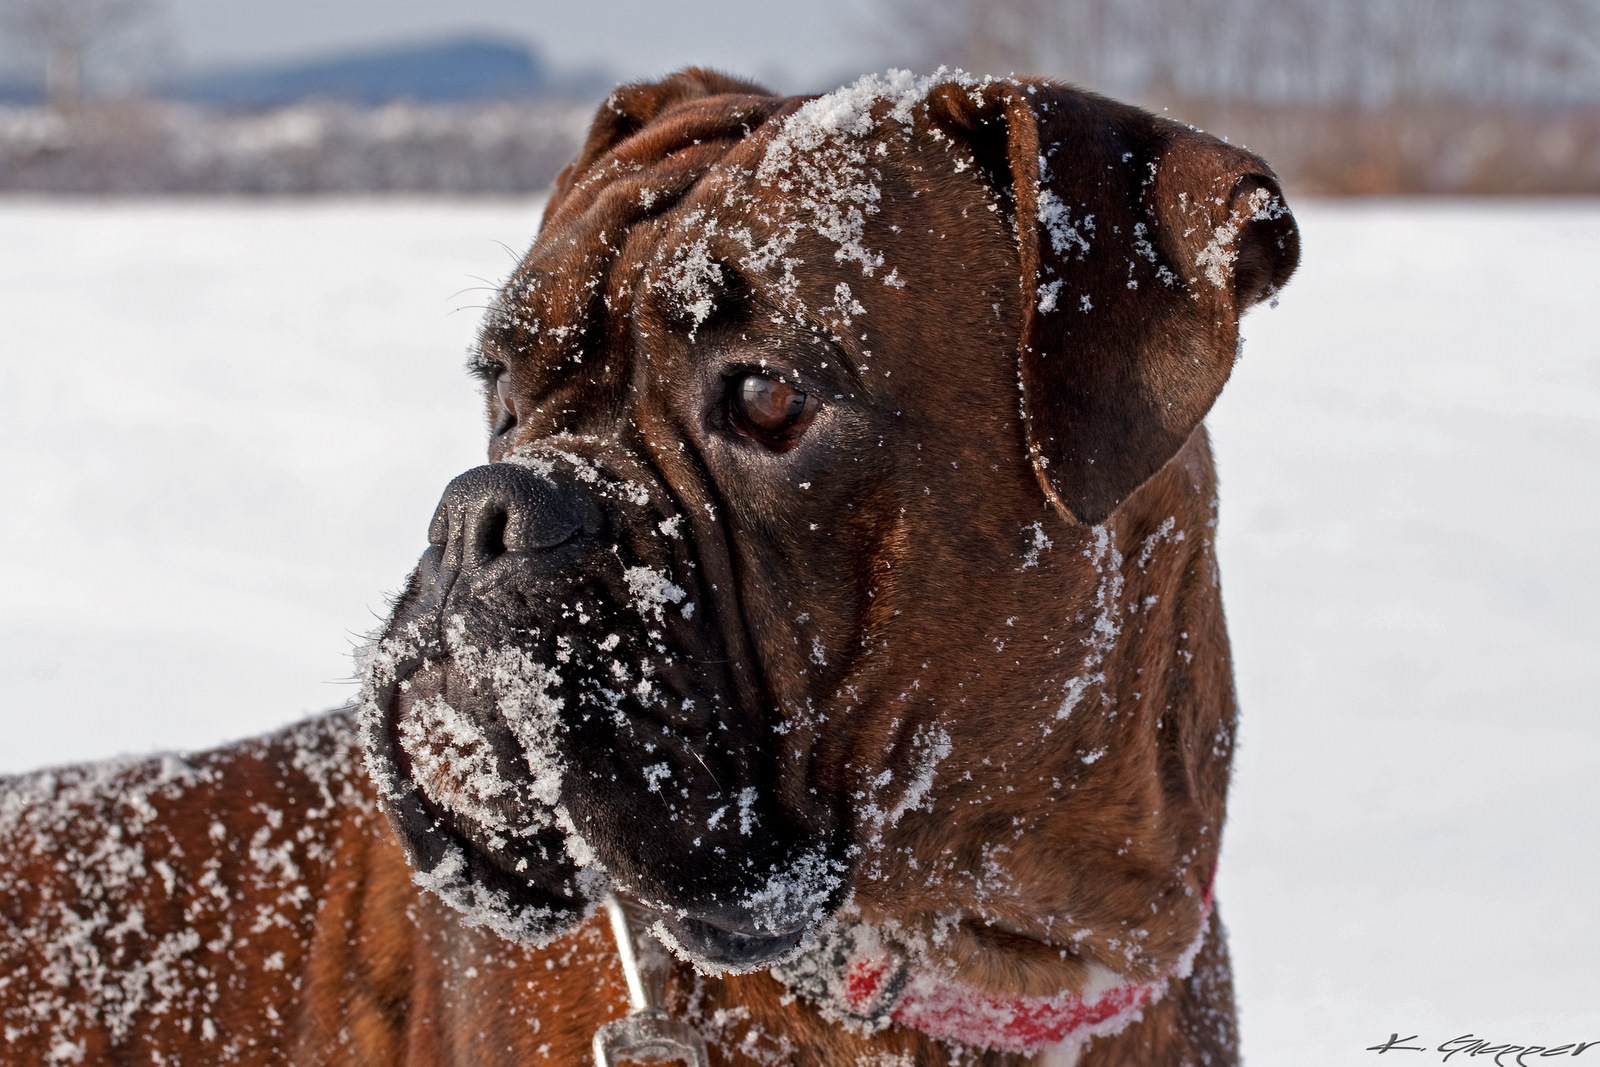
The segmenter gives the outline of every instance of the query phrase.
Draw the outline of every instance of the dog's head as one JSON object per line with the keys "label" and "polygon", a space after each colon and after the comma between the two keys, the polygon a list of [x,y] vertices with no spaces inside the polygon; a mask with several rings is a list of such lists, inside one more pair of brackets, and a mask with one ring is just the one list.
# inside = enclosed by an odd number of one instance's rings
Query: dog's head
{"label": "dog's head", "polygon": [[[1195,430],[1231,371],[1240,312],[1284,283],[1297,260],[1296,232],[1270,170],[1256,157],[1169,121],[1049,82],[891,75],[814,99],[780,98],[718,75],[694,71],[613,93],[551,199],[539,237],[490,311],[475,360],[486,384],[491,461],[452,482],[429,530],[429,546],[369,659],[365,735],[384,806],[424,882],[479,923],[536,942],[565,932],[612,883],[656,912],[661,934],[706,968],[750,969],[783,957],[846,903],[985,981],[999,965],[1061,989],[1106,956],[1130,974],[1157,967],[1193,934],[1220,824],[1231,715],[1224,646],[1162,649],[1142,695],[1120,689],[1129,635],[1204,623],[1205,604],[1178,596],[1130,622],[1133,568],[1176,587],[1209,560],[1210,471]],[[1209,693],[1177,664],[1199,653],[1222,663]],[[1150,898],[1172,902],[1165,926],[1149,917]]]}

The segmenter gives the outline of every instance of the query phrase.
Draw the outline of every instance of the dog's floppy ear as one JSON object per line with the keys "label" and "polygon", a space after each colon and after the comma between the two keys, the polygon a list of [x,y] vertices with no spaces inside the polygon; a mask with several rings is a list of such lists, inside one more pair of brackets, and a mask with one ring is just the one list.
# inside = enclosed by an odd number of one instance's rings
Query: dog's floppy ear
{"label": "dog's floppy ear", "polygon": [[974,160],[1015,223],[1021,271],[1023,317],[1018,364],[1029,450],[1040,484],[1055,506],[1083,523],[1100,523],[1180,449],[1210,408],[1231,371],[1237,350],[1239,315],[1284,284],[1298,262],[1298,233],[1272,171],[1260,158],[1200,132],[1082,91],[1042,81],[1007,80],[974,86],[948,82],[929,95],[929,116],[934,125],[971,148]]}
{"label": "dog's floppy ear", "polygon": [[548,219],[584,173],[597,161],[622,142],[672,109],[687,102],[720,95],[771,96],[771,92],[754,83],[705,69],[690,67],[657,81],[628,84],[615,89],[600,106],[591,124],[584,145],[574,160],[558,176],[545,214]]}

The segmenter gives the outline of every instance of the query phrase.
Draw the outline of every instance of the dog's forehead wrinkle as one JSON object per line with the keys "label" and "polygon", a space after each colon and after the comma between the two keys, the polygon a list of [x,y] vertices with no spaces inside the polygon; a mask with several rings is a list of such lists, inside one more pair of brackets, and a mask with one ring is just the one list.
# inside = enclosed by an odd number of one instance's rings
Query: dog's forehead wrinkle
{"label": "dog's forehead wrinkle", "polygon": [[[887,77],[869,76],[844,89],[807,102],[782,122],[779,132],[769,140],[753,183],[781,192],[767,218],[776,229],[764,254],[769,261],[785,263],[784,286],[794,300],[798,285],[786,254],[804,227],[836,245],[832,258],[841,263],[856,263],[865,277],[873,277],[885,264],[884,255],[864,243],[866,224],[881,211],[883,175],[874,162],[890,155],[885,141],[879,139],[868,152],[866,139],[884,122],[900,126],[902,138],[916,120],[916,110],[933,86],[966,77],[941,71],[920,80],[903,71],[892,71]],[[898,265],[892,265],[883,284],[903,288]]]}

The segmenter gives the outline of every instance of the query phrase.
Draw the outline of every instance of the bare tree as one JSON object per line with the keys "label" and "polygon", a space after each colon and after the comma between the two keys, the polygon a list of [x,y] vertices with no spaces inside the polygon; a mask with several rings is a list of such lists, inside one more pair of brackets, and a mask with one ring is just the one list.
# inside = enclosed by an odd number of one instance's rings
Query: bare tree
{"label": "bare tree", "polygon": [[896,46],[918,63],[943,62],[991,72],[1046,73],[1117,94],[1153,99],[1359,105],[1370,108],[1423,105],[1448,100],[1546,102],[1558,99],[1600,101],[1600,0],[1071,0],[883,0]]}
{"label": "bare tree", "polygon": [[1529,58],[1533,76],[1542,83],[1580,87],[1600,70],[1600,0],[1515,0],[1509,7],[1508,17],[1499,30],[1508,52]]}
{"label": "bare tree", "polygon": [[1122,0],[887,0],[885,13],[896,48],[910,53],[899,58],[921,65],[941,64],[989,72],[1051,75],[1098,87],[1109,69],[1115,65],[1112,55]]}
{"label": "bare tree", "polygon": [[65,109],[76,108],[84,96],[88,64],[105,56],[149,26],[157,16],[153,0],[0,0],[0,15],[13,41],[13,47],[44,69],[47,96],[52,105]]}

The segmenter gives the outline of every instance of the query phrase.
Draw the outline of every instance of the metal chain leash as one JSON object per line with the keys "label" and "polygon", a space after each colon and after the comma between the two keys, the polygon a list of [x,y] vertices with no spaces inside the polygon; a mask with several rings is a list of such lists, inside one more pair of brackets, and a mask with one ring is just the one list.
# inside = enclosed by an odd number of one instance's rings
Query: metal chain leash
{"label": "metal chain leash", "polygon": [[710,1067],[704,1039],[692,1026],[669,1015],[661,1006],[669,962],[658,946],[647,950],[642,963],[626,909],[615,893],[608,893],[604,901],[629,992],[630,1010],[625,1018],[603,1025],[594,1035],[593,1046],[596,1067],[614,1067],[625,1059],[648,1064],[680,1062],[696,1067]]}

